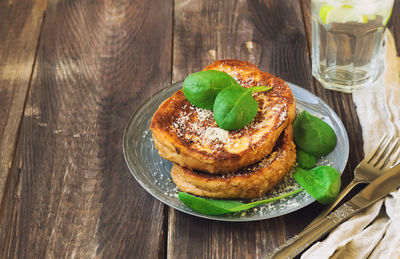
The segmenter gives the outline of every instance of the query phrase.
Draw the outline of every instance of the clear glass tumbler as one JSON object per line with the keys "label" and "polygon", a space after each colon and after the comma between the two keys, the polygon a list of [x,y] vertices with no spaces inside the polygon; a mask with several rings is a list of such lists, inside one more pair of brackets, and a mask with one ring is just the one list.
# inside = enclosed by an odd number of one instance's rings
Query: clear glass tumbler
{"label": "clear glass tumbler", "polygon": [[311,0],[312,24],[312,71],[313,75],[325,88],[350,93],[362,88],[370,84],[377,79],[383,70],[383,59],[380,59],[383,33],[392,11],[394,0]]}

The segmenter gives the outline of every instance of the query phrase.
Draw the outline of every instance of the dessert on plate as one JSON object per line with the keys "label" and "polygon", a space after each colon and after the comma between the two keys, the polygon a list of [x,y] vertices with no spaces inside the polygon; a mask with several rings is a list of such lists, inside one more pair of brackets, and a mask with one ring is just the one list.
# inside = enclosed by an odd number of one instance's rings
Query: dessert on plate
{"label": "dessert on plate", "polygon": [[293,140],[292,123],[295,117],[295,101],[292,91],[284,81],[266,72],[261,71],[254,65],[247,62],[235,60],[219,60],[208,66],[203,70],[215,70],[225,72],[236,80],[239,85],[245,88],[260,86],[268,86],[273,87],[269,91],[253,93],[253,98],[258,102],[258,110],[254,119],[244,127],[236,130],[225,130],[219,127],[215,121],[212,110],[208,110],[194,106],[187,99],[181,89],[163,102],[153,116],[150,126],[154,142],[160,156],[173,162],[171,173],[172,178],[180,190],[197,195],[216,198],[253,198],[261,196],[274,187],[290,169],[296,161],[296,152]]}

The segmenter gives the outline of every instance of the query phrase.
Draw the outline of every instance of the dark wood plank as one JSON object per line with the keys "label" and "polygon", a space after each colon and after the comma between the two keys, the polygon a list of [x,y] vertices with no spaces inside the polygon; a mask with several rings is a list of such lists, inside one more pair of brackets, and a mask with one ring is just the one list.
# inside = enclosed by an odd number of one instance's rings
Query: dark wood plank
{"label": "dark wood plank", "polygon": [[116,1],[106,0],[56,1],[49,4],[44,23],[32,85],[29,93],[26,110],[16,151],[16,164],[13,170],[6,202],[4,217],[0,227],[0,257],[37,258],[92,258],[96,257],[113,258],[151,258],[164,257],[166,230],[164,205],[152,197],[133,179],[124,162],[121,146],[123,131],[132,112],[151,95],[171,83],[172,15],[172,1]]}
{"label": "dark wood plank", "polygon": [[400,39],[400,0],[395,0],[394,2],[394,6],[390,20],[389,19],[388,27],[393,34],[394,38],[398,40],[395,41],[396,45],[398,55],[399,54],[400,50],[400,40],[397,39]]}
{"label": "dark wood plank", "polygon": [[[218,1],[218,3],[209,3],[205,1],[176,1],[175,8],[174,45],[173,68],[173,81],[180,81],[189,73],[202,69],[204,65],[209,64],[217,59],[228,58],[234,58],[248,61],[257,65],[262,69],[293,83],[300,85],[306,88],[310,88],[310,82],[312,78],[310,72],[304,73],[304,64],[309,65],[307,43],[304,37],[305,33],[303,26],[301,9],[298,3],[280,3],[276,1]],[[302,65],[301,69],[293,65],[297,62]]]}
{"label": "dark wood plank", "polygon": [[[311,75],[307,43],[300,2],[296,0],[292,1],[271,0],[267,1],[176,1],[175,10],[173,73],[173,81],[181,80],[190,73],[197,71],[216,59],[233,58],[249,61],[257,65],[263,70],[268,71],[286,80],[311,90],[313,84]],[[169,220],[168,247],[168,258],[263,258],[266,254],[292,234],[299,231],[307,223],[304,219],[312,213],[313,208],[304,210],[296,216],[303,218],[281,217],[257,222],[237,223],[230,223],[213,221],[196,218],[170,209]]]}
{"label": "dark wood plank", "polygon": [[[36,49],[39,38],[41,25],[46,4],[46,0],[40,0],[34,1],[28,0],[26,1],[1,1],[0,4],[0,148],[0,203],[2,202],[9,173],[12,166],[17,136],[23,113],[26,98],[32,73]],[[0,221],[1,219],[2,209],[0,209]]]}

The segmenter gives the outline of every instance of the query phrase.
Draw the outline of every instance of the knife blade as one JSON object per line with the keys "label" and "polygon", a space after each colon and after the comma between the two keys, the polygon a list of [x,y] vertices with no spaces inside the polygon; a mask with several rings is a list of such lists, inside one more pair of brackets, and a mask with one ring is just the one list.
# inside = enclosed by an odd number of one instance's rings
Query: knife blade
{"label": "knife blade", "polygon": [[299,254],[312,244],[345,220],[356,214],[362,210],[368,207],[377,201],[383,198],[388,194],[400,186],[400,163],[386,173],[379,177],[368,185],[361,191],[351,199],[335,210],[326,217],[316,224],[305,229],[297,235],[288,240],[280,246],[271,254],[267,255],[267,258],[293,258]]}

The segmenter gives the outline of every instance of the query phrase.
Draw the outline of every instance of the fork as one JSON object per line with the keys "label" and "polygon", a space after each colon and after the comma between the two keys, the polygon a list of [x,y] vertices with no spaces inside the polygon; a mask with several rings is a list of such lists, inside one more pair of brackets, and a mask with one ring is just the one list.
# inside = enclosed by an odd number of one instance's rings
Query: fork
{"label": "fork", "polygon": [[[396,164],[400,154],[400,148],[395,149],[396,146],[400,138],[392,136],[389,140],[387,134],[386,134],[379,140],[377,145],[372,152],[361,161],[357,166],[354,171],[354,177],[352,181],[348,184],[346,188],[342,190],[335,202],[331,204],[322,211],[306,228],[306,229],[313,225],[320,220],[328,215],[346,196],[354,187],[361,183],[369,183],[371,182],[384,173]],[[392,156],[394,150],[396,154]],[[392,145],[389,144],[394,141]]]}

